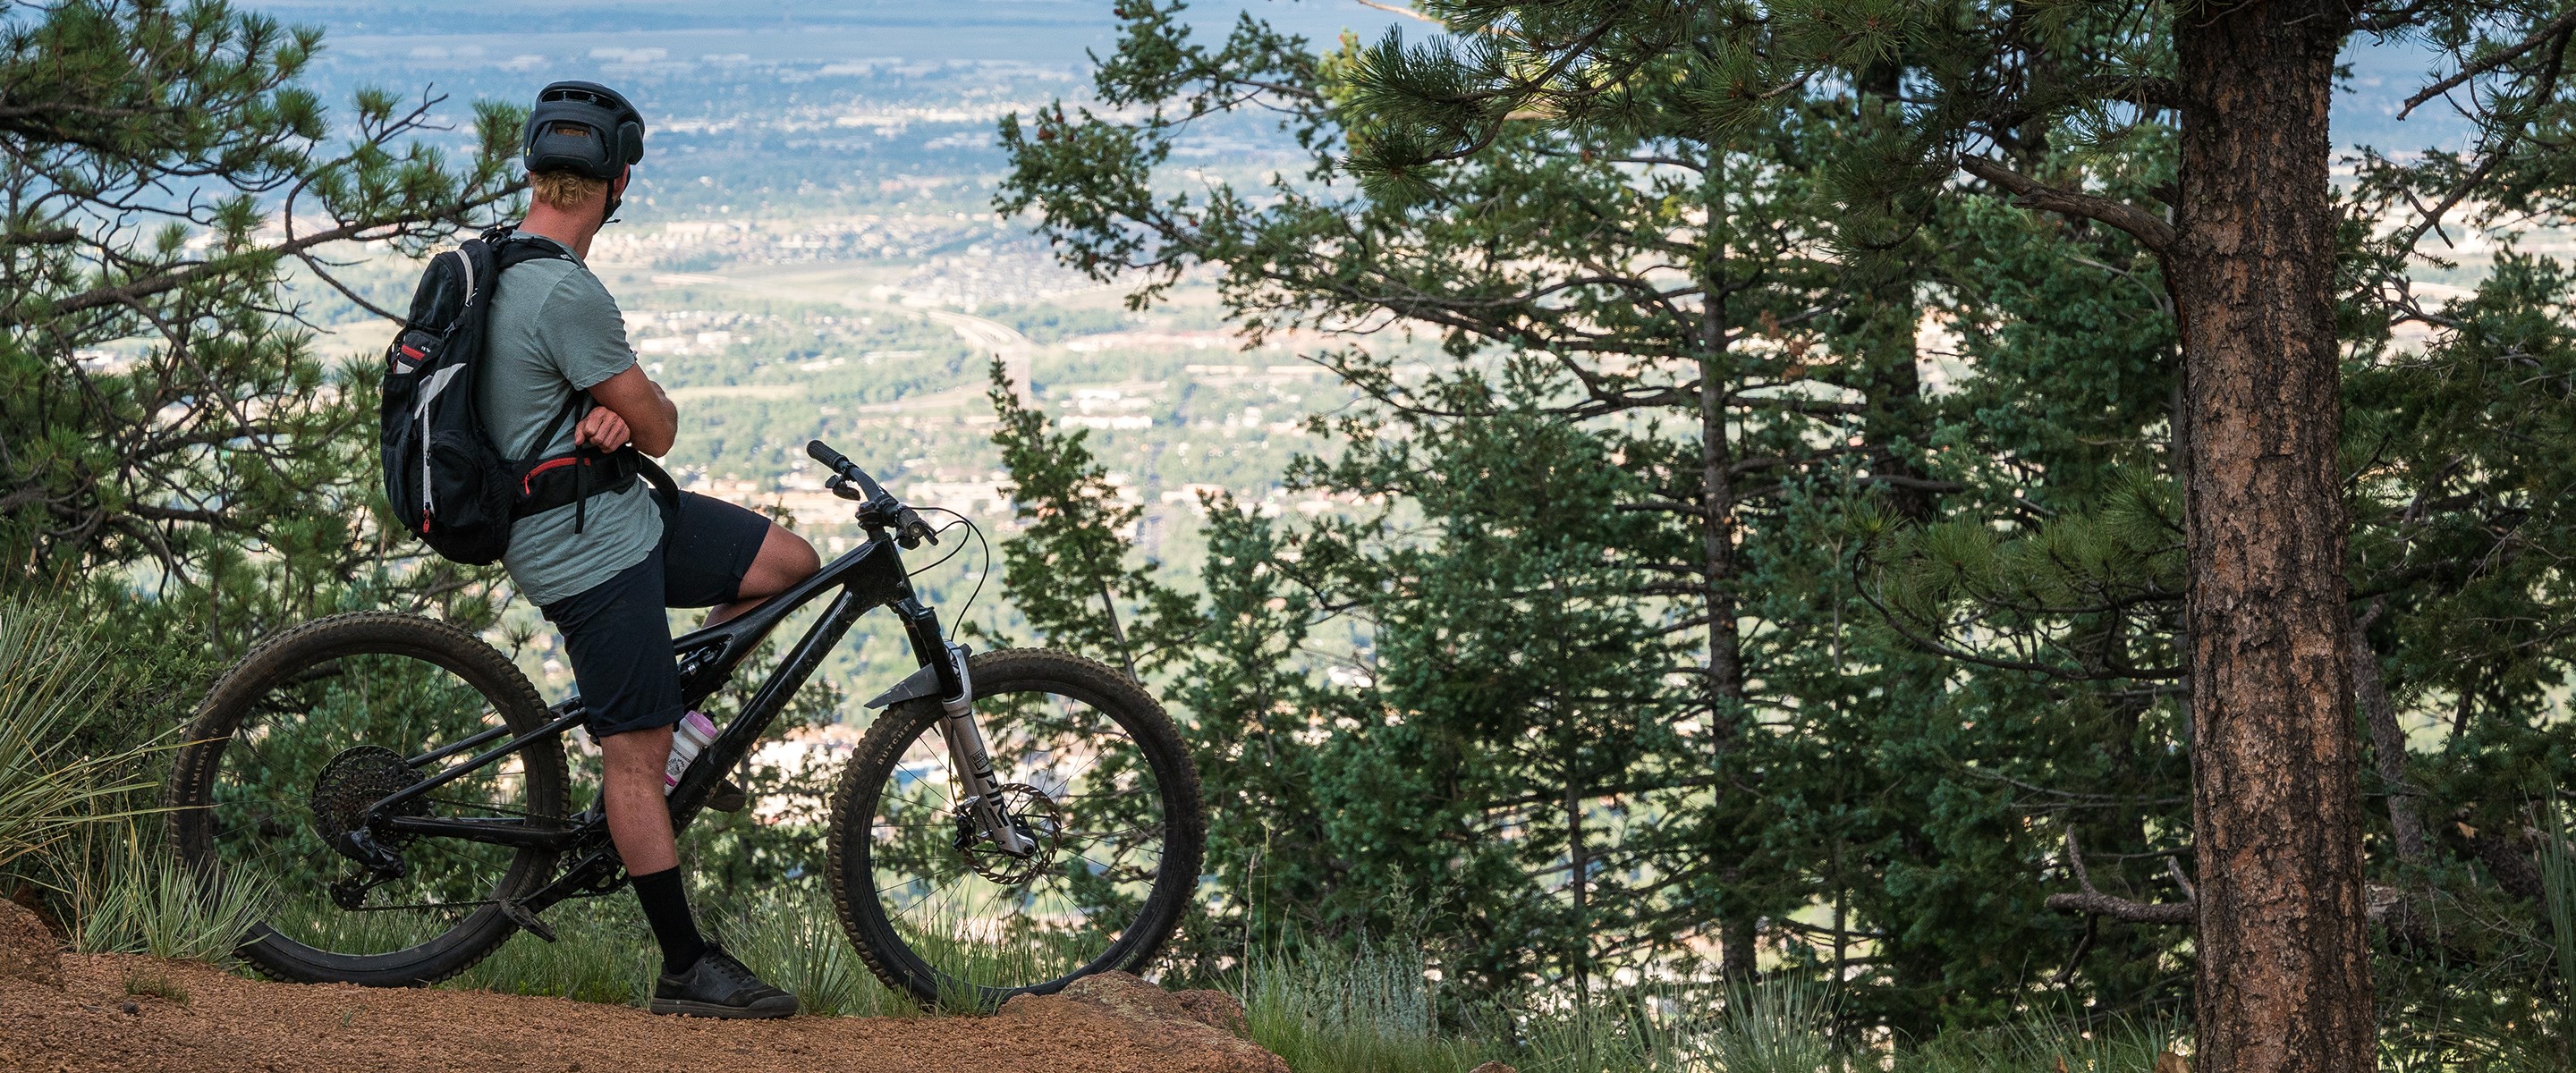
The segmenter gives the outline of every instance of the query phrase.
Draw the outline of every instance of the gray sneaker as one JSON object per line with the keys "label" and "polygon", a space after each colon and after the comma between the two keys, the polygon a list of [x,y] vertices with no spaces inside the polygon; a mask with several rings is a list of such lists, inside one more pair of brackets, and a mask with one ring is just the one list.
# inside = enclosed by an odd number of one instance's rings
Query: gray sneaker
{"label": "gray sneaker", "polygon": [[752,971],[721,949],[711,946],[697,962],[681,974],[660,974],[649,1009],[651,1013],[735,1019],[784,1018],[798,1013],[799,1005],[795,996],[761,981]]}

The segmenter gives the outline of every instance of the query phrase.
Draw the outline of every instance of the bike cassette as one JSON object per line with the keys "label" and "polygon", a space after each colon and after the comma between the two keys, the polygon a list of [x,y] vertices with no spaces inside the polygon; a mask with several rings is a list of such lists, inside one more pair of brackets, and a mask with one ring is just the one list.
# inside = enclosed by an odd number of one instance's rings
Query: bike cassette
{"label": "bike cassette", "polygon": [[[394,750],[364,744],[343,751],[330,761],[317,778],[311,801],[315,828],[325,844],[348,854],[343,837],[364,828],[364,817],[376,803],[423,780]],[[388,811],[388,815],[419,816],[426,813],[426,801],[416,798]],[[376,871],[384,870],[380,862],[362,861]],[[389,838],[384,840],[398,846],[399,842]]]}
{"label": "bike cassette", "polygon": [[981,831],[967,808],[960,808],[957,819],[959,829],[954,843],[974,872],[997,885],[1017,886],[1051,870],[1064,827],[1061,810],[1049,796],[1031,785],[1015,783],[1002,785],[997,792],[1002,814],[1035,848],[1023,858],[1005,852]]}

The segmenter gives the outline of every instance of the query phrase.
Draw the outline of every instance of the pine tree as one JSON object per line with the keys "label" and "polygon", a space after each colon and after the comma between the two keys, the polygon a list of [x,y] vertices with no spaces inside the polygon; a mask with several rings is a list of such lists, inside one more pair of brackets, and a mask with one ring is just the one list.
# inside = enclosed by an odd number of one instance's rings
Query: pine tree
{"label": "pine tree", "polygon": [[94,575],[149,585],[222,647],[268,626],[287,608],[371,575],[384,552],[366,506],[374,498],[373,367],[330,368],[314,354],[288,282],[293,269],[328,273],[333,251],[367,240],[415,253],[460,226],[507,208],[517,118],[507,107],[477,106],[478,150],[458,164],[421,142],[439,98],[407,103],[378,89],[360,93],[335,136],[333,118],[299,81],[320,35],[207,0],[182,5],[72,0],[26,10],[0,31],[0,137],[10,149],[0,168],[0,292],[0,543],[14,581],[47,583]]}
{"label": "pine tree", "polygon": [[[1362,446],[1376,423],[1485,425],[1521,404],[1609,439],[1608,457],[1635,477],[1627,510],[1658,520],[1651,537],[1618,549],[1633,613],[1699,645],[1688,685],[1697,769],[1657,773],[1680,798],[1656,803],[1693,821],[1631,831],[1676,839],[1661,862],[1662,938],[1624,947],[1667,947],[1714,916],[1727,921],[1727,971],[1752,972],[1756,919],[1785,915],[1809,897],[1807,877],[1747,871],[1765,799],[1755,780],[1712,774],[1751,742],[1764,667],[1747,665],[1746,564],[1773,504],[1813,480],[1843,496],[1895,491],[1917,500],[1949,485],[1926,477],[1913,354],[1907,244],[1885,238],[1904,204],[1839,231],[1811,212],[1843,138],[1866,127],[1853,99],[1781,108],[1774,126],[1703,136],[1694,113],[1642,98],[1615,115],[1528,119],[1496,132],[1490,152],[1434,174],[1360,189],[1334,178],[1346,150],[1371,138],[1402,137],[1401,96],[1375,91],[1372,78],[1439,77],[1446,59],[1393,48],[1351,49],[1317,62],[1296,43],[1247,21],[1219,48],[1195,45],[1165,6],[1129,5],[1122,47],[1097,79],[1104,103],[1150,110],[1135,124],[1057,107],[1003,127],[1016,164],[1002,207],[1043,209],[1043,230],[1095,276],[1135,280],[1143,303],[1189,264],[1216,266],[1236,321],[1255,335],[1294,326],[1405,323],[1435,336],[1456,364],[1422,383],[1399,378],[1387,352],[1352,346],[1313,355],[1377,404],[1333,431]],[[1276,108],[1316,153],[1308,182],[1280,181],[1257,196],[1220,187],[1200,199],[1161,195],[1150,176],[1181,126],[1210,111]],[[1839,263],[1829,254],[1840,241],[1880,243],[1882,256]],[[1314,477],[1328,487],[1367,493],[1348,471]],[[1663,683],[1674,669],[1657,661],[1632,673]],[[1388,453],[1385,464],[1428,465],[1431,457]]]}
{"label": "pine tree", "polygon": [[1154,580],[1155,563],[1134,561],[1131,531],[1142,514],[1141,505],[1125,501],[1085,443],[1089,431],[1057,432],[1041,408],[1019,395],[998,357],[990,366],[988,397],[1000,421],[993,436],[1011,480],[1005,489],[1025,530],[1002,544],[1005,590],[1035,633],[1047,643],[1102,660],[1134,677],[1143,669],[1178,656],[1172,628],[1188,615],[1185,599]]}

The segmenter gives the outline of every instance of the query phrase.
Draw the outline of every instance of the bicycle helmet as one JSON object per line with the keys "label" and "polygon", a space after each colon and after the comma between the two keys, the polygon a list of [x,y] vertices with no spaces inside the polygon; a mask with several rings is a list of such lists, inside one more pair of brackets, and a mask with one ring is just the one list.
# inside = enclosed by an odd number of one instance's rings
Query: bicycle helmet
{"label": "bicycle helmet", "polygon": [[[523,162],[527,172],[570,171],[591,178],[612,182],[627,168],[643,158],[644,125],[637,109],[619,93],[599,83],[570,80],[554,82],[541,90],[523,133]],[[620,198],[612,189],[604,217],[614,215]]]}

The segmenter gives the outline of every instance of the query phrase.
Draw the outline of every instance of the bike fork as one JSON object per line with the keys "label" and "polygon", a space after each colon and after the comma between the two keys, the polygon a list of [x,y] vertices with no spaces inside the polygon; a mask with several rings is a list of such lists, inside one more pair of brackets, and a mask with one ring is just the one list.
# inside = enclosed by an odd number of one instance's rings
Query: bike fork
{"label": "bike fork", "polygon": [[992,767],[986,742],[974,717],[972,684],[967,665],[968,647],[945,640],[934,611],[909,598],[899,603],[896,611],[904,619],[917,656],[935,669],[943,713],[939,728],[950,755],[952,781],[959,790],[960,808],[980,832],[1005,854],[1023,858],[1036,851],[1036,839],[1008,815],[1003,802],[1002,785]]}

